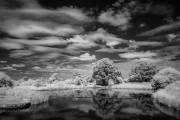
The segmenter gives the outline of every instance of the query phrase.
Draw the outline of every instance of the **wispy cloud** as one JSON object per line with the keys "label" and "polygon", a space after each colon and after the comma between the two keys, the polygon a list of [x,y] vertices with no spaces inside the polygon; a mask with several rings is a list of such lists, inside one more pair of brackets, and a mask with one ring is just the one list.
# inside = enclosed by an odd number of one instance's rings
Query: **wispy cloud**
{"label": "wispy cloud", "polygon": [[145,32],[142,33],[136,36],[153,36],[159,34],[170,32],[174,32],[180,29],[179,26],[180,26],[180,22],[176,22],[171,24],[165,25],[163,25],[152,30]]}
{"label": "wispy cloud", "polygon": [[[42,22],[44,21],[39,22],[35,22],[31,20],[27,21],[18,21],[14,20],[13,22],[12,21],[8,21],[4,22],[7,23],[5,31],[12,36],[20,38],[27,38],[33,36],[35,34],[40,34],[58,36],[66,36],[68,35],[81,33],[85,30],[81,27],[77,27],[70,25],[60,25],[49,22]],[[11,22],[12,22],[12,23],[8,23]]]}
{"label": "wispy cloud", "polygon": [[7,61],[0,61],[0,63],[7,63]]}
{"label": "wispy cloud", "polygon": [[129,52],[131,51],[126,48],[122,49],[106,48],[103,48],[101,49],[96,50],[96,52],[100,52],[104,53],[102,52],[109,53],[122,53]]}
{"label": "wispy cloud", "polygon": [[5,70],[18,70],[12,67],[8,66],[6,67],[0,68],[0,69]]}
{"label": "wispy cloud", "polygon": [[115,11],[111,10],[109,10],[100,14],[99,18],[99,22],[102,23],[107,23],[113,26],[117,26],[120,30],[126,30],[130,27],[131,27],[130,21],[131,19],[131,15],[127,9],[123,9],[125,10],[118,11],[116,14]]}
{"label": "wispy cloud", "polygon": [[26,67],[26,65],[24,64],[12,64],[12,67]]}
{"label": "wispy cloud", "polygon": [[133,60],[136,61],[144,61],[154,63],[156,63],[164,60],[157,58],[140,58],[138,59]]}
{"label": "wispy cloud", "polygon": [[153,52],[148,51],[146,52],[138,52],[126,53],[120,54],[118,55],[122,58],[132,59],[137,58],[150,58],[156,56],[157,56],[157,54]]}

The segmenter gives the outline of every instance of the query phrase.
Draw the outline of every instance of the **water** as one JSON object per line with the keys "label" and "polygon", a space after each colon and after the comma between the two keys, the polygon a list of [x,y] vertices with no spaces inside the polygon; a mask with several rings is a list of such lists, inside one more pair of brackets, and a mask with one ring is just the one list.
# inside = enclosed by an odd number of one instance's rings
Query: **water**
{"label": "water", "polygon": [[27,109],[10,111],[6,111],[0,110],[0,120],[176,120],[180,118],[179,111],[173,109],[163,105],[157,102],[151,98],[151,91],[142,91],[112,90],[114,91],[108,90],[66,90],[62,91],[57,91],[45,92],[51,96],[48,102],[40,105],[35,106],[31,106],[31,107]]}

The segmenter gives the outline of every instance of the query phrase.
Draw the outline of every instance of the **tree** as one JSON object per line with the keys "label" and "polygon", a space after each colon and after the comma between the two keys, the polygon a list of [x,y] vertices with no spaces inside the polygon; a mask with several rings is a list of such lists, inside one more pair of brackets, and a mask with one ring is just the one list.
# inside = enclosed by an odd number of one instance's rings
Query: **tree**
{"label": "tree", "polygon": [[112,61],[108,58],[104,58],[96,62],[94,67],[93,68],[93,73],[92,78],[96,80],[96,84],[98,85],[107,86],[109,85],[109,81],[111,80],[115,83],[113,84],[118,84],[122,82],[120,81],[119,81],[117,77],[121,76],[121,74],[118,70],[113,63],[113,61]]}
{"label": "tree", "polygon": [[14,86],[14,82],[9,76],[2,72],[0,72],[0,88],[3,87],[13,87]]}
{"label": "tree", "polygon": [[131,71],[130,76],[129,74],[130,78],[129,76],[129,82],[150,82],[155,74],[159,71],[158,67],[152,63],[144,62],[141,63],[133,68]]}
{"label": "tree", "polygon": [[152,86],[154,90],[156,90],[164,88],[168,85],[176,81],[180,81],[180,71],[177,70],[173,68],[169,67],[165,68],[161,70],[154,76],[153,77],[151,84],[151,86]]}

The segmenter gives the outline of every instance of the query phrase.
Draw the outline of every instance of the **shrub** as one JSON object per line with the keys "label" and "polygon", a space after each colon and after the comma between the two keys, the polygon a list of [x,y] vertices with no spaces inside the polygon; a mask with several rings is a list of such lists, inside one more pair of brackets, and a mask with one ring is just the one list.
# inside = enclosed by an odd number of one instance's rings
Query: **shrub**
{"label": "shrub", "polygon": [[25,81],[19,84],[19,86],[37,86],[35,87],[45,86],[45,82],[44,84],[43,82],[39,80],[34,80],[30,79],[27,81]]}
{"label": "shrub", "polygon": [[151,84],[154,89],[155,90],[160,89],[165,87],[171,83],[173,83],[175,81],[180,80],[180,71],[177,70],[173,68],[169,67],[167,68],[165,68],[159,71],[153,78]]}
{"label": "shrub", "polygon": [[130,75],[128,76],[130,76],[128,81],[131,82],[150,82],[155,74],[159,71],[158,67],[155,65],[151,63],[145,62],[143,62],[141,63],[132,69]]}
{"label": "shrub", "polygon": [[118,70],[113,63],[114,62],[109,59],[110,58],[105,58],[103,59],[102,59],[96,62],[94,67],[93,68],[93,73],[92,78],[96,80],[96,84],[98,85],[107,86],[109,85],[109,81],[110,79],[113,80],[114,83],[116,84],[120,83],[117,78],[121,73],[118,71],[116,70]]}
{"label": "shrub", "polygon": [[73,77],[80,77],[81,76],[80,73],[76,72],[74,72],[73,75]]}
{"label": "shrub", "polygon": [[90,76],[87,77],[83,79],[88,83],[93,83],[94,81],[94,79]]}
{"label": "shrub", "polygon": [[62,81],[62,78],[60,78],[58,73],[54,73],[53,75],[49,77],[48,82],[49,83],[53,83],[57,82]]}
{"label": "shrub", "polygon": [[77,85],[81,85],[83,81],[84,80],[80,77],[76,77],[74,80],[74,84]]}
{"label": "shrub", "polygon": [[14,82],[12,80],[9,76],[2,72],[0,72],[0,87],[13,87],[14,86]]}
{"label": "shrub", "polygon": [[68,79],[64,81],[66,83],[64,84],[69,84],[70,85],[74,84],[74,80],[72,79]]}

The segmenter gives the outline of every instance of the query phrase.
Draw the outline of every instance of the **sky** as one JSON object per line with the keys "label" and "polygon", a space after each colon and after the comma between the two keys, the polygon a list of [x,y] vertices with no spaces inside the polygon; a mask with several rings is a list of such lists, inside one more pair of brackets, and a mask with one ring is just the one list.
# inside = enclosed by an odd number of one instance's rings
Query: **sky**
{"label": "sky", "polygon": [[178,0],[104,0],[106,1],[98,0],[18,0],[0,0],[0,71],[2,71],[15,76],[23,76],[30,75],[35,76],[35,73],[46,73],[71,70],[82,72],[91,70],[94,63],[98,60],[104,58],[110,58],[115,64],[136,61],[164,62],[178,63],[180,58],[180,11],[179,7],[180,1]]}

